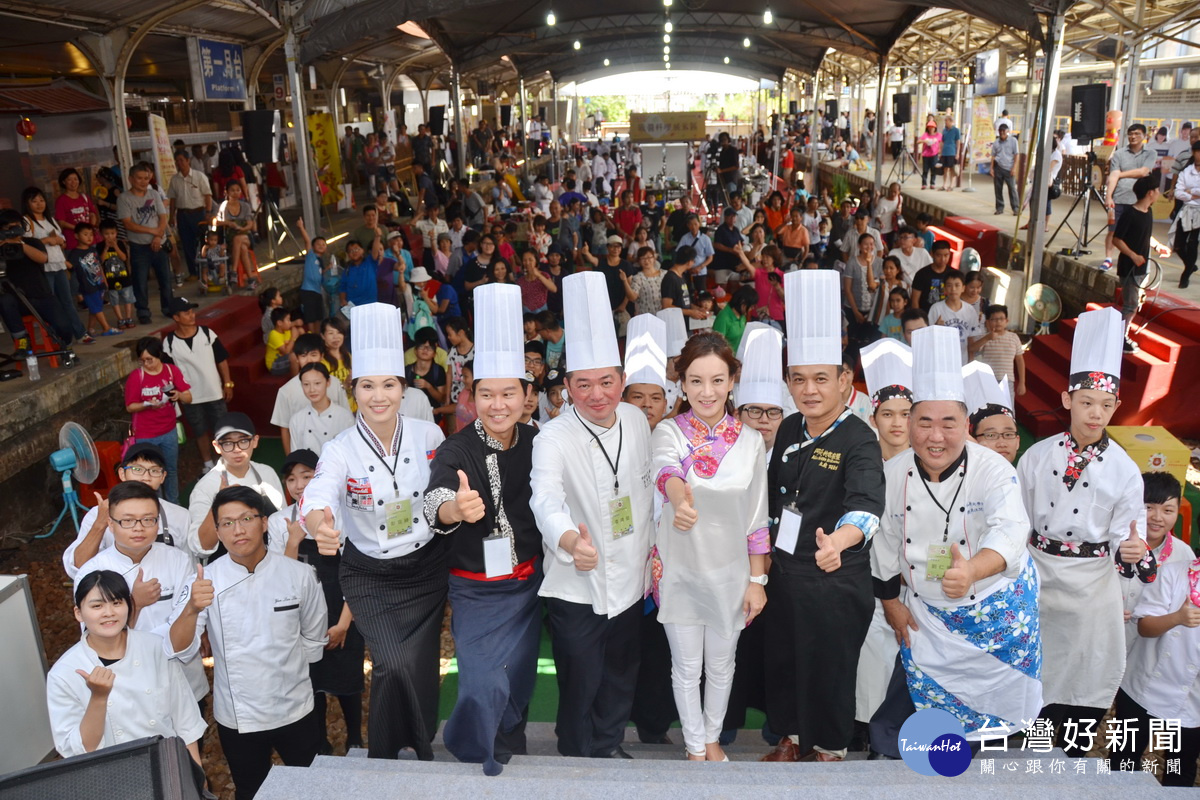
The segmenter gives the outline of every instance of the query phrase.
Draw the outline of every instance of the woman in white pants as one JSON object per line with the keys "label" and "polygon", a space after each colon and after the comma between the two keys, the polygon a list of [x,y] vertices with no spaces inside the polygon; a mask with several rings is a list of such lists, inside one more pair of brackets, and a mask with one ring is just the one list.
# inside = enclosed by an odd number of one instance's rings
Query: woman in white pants
{"label": "woman in white pants", "polygon": [[[678,416],[657,426],[652,438],[658,495],[665,504],[657,529],[657,547],[662,569],[655,568],[655,588],[659,602],[659,621],[664,624],[672,655],[672,685],[689,760],[728,760],[718,742],[728,704],[739,632],[759,614],[766,602],[766,555],[769,550],[764,446],[761,435],[735,418],[730,396],[739,363],[722,335],[706,332],[690,338],[676,361],[686,399]],[[700,678],[705,675],[705,693],[701,702]]]}

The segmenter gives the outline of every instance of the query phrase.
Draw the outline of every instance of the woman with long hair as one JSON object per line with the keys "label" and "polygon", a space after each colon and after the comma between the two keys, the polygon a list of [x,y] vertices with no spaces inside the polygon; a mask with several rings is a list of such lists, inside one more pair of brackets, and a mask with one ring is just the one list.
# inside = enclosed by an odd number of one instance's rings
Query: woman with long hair
{"label": "woman with long hair", "polygon": [[228,180],[225,185],[225,200],[221,203],[213,223],[214,227],[224,229],[226,243],[230,256],[230,262],[236,266],[239,286],[247,286],[252,290],[256,289],[258,284],[256,268],[253,261],[253,248],[250,236],[253,226],[253,211],[250,205],[244,198],[243,183],[236,180]]}
{"label": "woman with long hair", "polygon": [[85,344],[93,343],[95,339],[86,331],[73,300],[77,291],[73,288],[69,267],[64,248],[66,244],[64,232],[52,215],[47,213],[48,204],[44,193],[36,187],[28,187],[21,193],[21,203],[25,226],[24,236],[37,239],[45,246],[47,260],[43,267],[44,273],[56,300],[61,318],[66,324],[70,335]]}

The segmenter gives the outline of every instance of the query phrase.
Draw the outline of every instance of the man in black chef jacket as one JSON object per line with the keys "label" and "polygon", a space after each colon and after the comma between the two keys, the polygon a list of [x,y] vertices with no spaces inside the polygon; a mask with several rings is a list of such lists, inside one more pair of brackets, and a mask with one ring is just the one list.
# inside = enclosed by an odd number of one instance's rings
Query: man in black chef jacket
{"label": "man in black chef jacket", "polygon": [[785,275],[788,339],[787,385],[800,413],[787,418],[780,424],[768,469],[768,495],[773,550],[764,619],[766,646],[766,698],[768,727],[785,737],[762,761],[842,761],[853,734],[857,662],[874,608],[868,541],[877,529],[884,504],[882,457],[877,438],[869,427],[844,406],[841,397],[850,376],[841,369],[841,327],[837,275],[828,271],[799,271]]}

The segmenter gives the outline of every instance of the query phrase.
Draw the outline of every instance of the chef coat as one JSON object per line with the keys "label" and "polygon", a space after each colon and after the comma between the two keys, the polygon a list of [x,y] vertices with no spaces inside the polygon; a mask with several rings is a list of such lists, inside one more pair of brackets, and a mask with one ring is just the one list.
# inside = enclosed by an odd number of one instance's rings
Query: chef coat
{"label": "chef coat", "polygon": [[[565,411],[542,427],[533,444],[532,509],[543,537],[545,577],[540,595],[593,606],[594,613],[614,618],[644,597],[648,582],[648,562],[653,535],[650,427],[642,410],[622,402],[617,407],[617,423],[607,430],[582,421],[576,411]],[[569,530],[578,530],[579,523],[585,523],[600,557],[596,567],[586,572],[575,569],[572,556],[557,546],[562,534]],[[614,539],[610,502],[628,496],[632,515],[632,532]],[[618,487],[614,488],[614,477],[610,459],[616,463]]]}
{"label": "chef coat", "polygon": [[[304,394],[299,375],[296,375],[283,384],[277,392],[270,422],[278,427],[288,427],[293,416],[311,405]],[[349,399],[340,382],[335,379],[330,381],[327,391],[328,398],[336,405],[351,410]]]}
{"label": "chef coat", "polygon": [[[1122,592],[1122,601],[1124,610],[1133,616],[1124,624],[1127,657],[1139,635],[1137,628],[1138,617],[1135,612],[1147,584],[1140,580],[1122,580],[1120,584]],[[1159,569],[1166,563],[1176,561],[1189,561],[1195,558],[1195,554],[1190,545],[1169,532],[1160,545],[1153,549],[1156,564]],[[1167,552],[1167,542],[1171,543],[1171,550]]]}
{"label": "chef coat", "polygon": [[[159,522],[155,538],[162,543],[169,538],[169,543],[190,557],[194,557],[193,551],[188,547],[187,536],[189,525],[189,514],[186,508],[159,498]],[[74,553],[94,524],[98,511],[96,506],[86,512],[81,522],[76,539],[65,549],[62,558],[64,568],[68,577],[74,580],[79,570],[74,563]],[[114,536],[107,527],[102,535],[98,554],[114,546]]]}
{"label": "chef coat", "polygon": [[[207,728],[178,662],[167,657],[160,637],[144,631],[129,630],[125,656],[108,667],[114,674],[114,682],[108,698],[104,730],[98,749],[112,746],[151,736],[178,737],[189,744],[202,738]],[[85,636],[56,662],[47,675],[47,703],[55,747],[64,758],[86,753],[79,728],[92,697],[85,679],[76,673],[76,668],[88,673],[103,665],[96,653],[88,644]]]}
{"label": "chef coat", "polygon": [[287,427],[291,437],[290,444],[293,451],[300,449],[310,449],[319,456],[325,444],[343,431],[355,425],[355,416],[346,408],[332,403],[325,411],[318,412],[311,405],[293,415]]}
{"label": "chef coat", "polygon": [[[1200,728],[1200,629],[1177,625],[1161,636],[1154,638],[1139,637],[1133,645],[1122,689],[1152,716],[1161,719],[1178,719],[1182,728]],[[1171,559],[1159,569],[1155,581],[1147,585],[1134,611],[1135,617],[1160,616],[1174,613],[1184,604],[1189,592],[1189,573],[1194,560],[1186,552],[1177,560]]]}
{"label": "chef coat", "polygon": [[258,492],[271,506],[271,513],[285,505],[282,485],[274,469],[267,465],[251,461],[245,476],[240,478],[228,471],[223,461],[218,461],[215,467],[201,477],[192,489],[189,500],[189,525],[187,535],[188,549],[201,556],[211,555],[219,544],[207,549],[203,548],[199,539],[199,530],[205,519],[211,519],[212,501],[221,488],[221,476],[226,475],[229,486],[248,486]]}
{"label": "chef coat", "polygon": [[[205,567],[205,577],[213,582],[214,602],[198,614],[194,639],[185,649],[173,651],[169,637],[165,645],[170,655],[186,662],[198,656],[202,633],[207,629],[214,657],[214,717],[218,723],[244,734],[277,729],[302,719],[315,707],[308,665],[321,660],[327,640],[327,605],[312,567],[268,551],[252,573],[226,554]],[[190,596],[190,585],[178,593],[171,624],[182,614]]]}
{"label": "chef coat", "polygon": [[[342,533],[364,555],[374,558],[390,559],[408,555],[428,542],[433,535],[421,512],[423,492],[429,481],[431,460],[445,437],[435,424],[398,416],[398,424],[391,443],[384,443],[386,454],[373,442],[375,438],[360,417],[356,425],[344,431],[324,446],[315,475],[306,488],[300,504],[301,525],[309,512],[327,507],[333,508]],[[388,537],[386,503],[408,499],[412,525],[407,533]]]}

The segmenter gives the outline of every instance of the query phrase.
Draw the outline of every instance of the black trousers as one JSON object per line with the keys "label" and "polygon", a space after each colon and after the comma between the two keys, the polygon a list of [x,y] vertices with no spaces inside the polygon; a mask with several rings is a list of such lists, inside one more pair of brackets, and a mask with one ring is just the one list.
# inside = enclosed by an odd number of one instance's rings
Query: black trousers
{"label": "black trousers", "polygon": [[1080,745],[1087,742],[1088,736],[1078,735],[1066,730],[1067,723],[1075,723],[1073,730],[1081,734],[1089,730],[1096,732],[1097,737],[1101,737],[1103,732],[1102,720],[1107,712],[1107,708],[1081,706],[1055,703],[1044,706],[1039,714],[1040,718],[1048,719],[1051,723],[1056,745],[1062,748],[1069,757],[1078,758],[1086,756],[1086,751]]}
{"label": "black trousers", "polygon": [[[1130,735],[1124,737],[1121,746],[1111,751],[1109,761],[1111,771],[1141,771],[1141,760],[1150,739],[1150,721],[1153,716],[1122,690],[1118,690],[1115,703],[1114,718],[1120,720],[1137,720],[1134,724],[1125,726]],[[1197,760],[1200,756],[1200,728],[1180,728],[1179,748],[1167,750],[1164,755],[1167,760],[1180,759],[1179,772],[1172,771],[1163,773],[1163,786],[1193,787],[1196,781],[1197,769]]]}
{"label": "black trousers", "polygon": [[1189,275],[1197,271],[1198,250],[1200,250],[1200,228],[1189,231],[1184,231],[1181,226],[1176,232],[1173,246],[1184,265],[1184,274]]}
{"label": "black trousers", "polygon": [[624,730],[630,718],[640,659],[640,640],[641,602],[636,603],[612,619],[595,613],[591,605],[547,597],[547,607],[559,692],[556,732],[560,755],[579,757],[608,756],[623,742]]}
{"label": "black trousers", "polygon": [[901,758],[898,743],[898,735],[903,724],[916,710],[909,693],[905,673],[900,655],[897,655],[891,678],[883,701],[869,722],[869,738],[871,750],[895,759]]}
{"label": "black trousers", "polygon": [[658,611],[656,607],[650,614],[642,614],[639,626],[640,667],[638,672],[631,715],[640,736],[649,739],[659,739],[666,734],[672,723],[678,720],[671,679],[671,653],[664,626],[658,622]]}
{"label": "black trousers", "polygon": [[447,595],[448,570],[445,537],[436,537],[410,555],[389,560],[367,557],[347,541],[342,559],[340,577],[343,593],[369,649],[373,663],[368,722],[368,757],[395,759],[402,748],[412,748],[420,760],[433,760],[432,741],[436,732],[439,686],[440,636]]}
{"label": "black trousers", "polygon": [[1004,188],[1007,187],[1009,203],[1015,213],[1019,208],[1014,174],[1011,170],[1001,167],[997,164],[993,164],[993,179],[995,199],[995,207],[997,214],[1004,211]]}
{"label": "black trousers", "polygon": [[265,780],[272,765],[271,751],[277,752],[286,766],[309,767],[318,752],[319,739],[315,711],[310,711],[305,717],[290,724],[272,730],[250,733],[242,733],[217,723],[218,734],[235,786],[235,800],[252,800]]}

